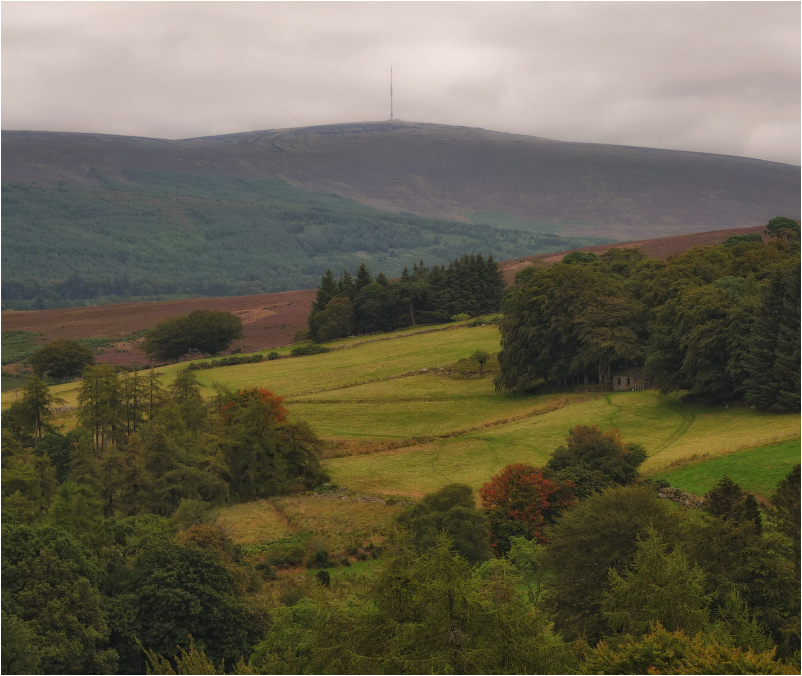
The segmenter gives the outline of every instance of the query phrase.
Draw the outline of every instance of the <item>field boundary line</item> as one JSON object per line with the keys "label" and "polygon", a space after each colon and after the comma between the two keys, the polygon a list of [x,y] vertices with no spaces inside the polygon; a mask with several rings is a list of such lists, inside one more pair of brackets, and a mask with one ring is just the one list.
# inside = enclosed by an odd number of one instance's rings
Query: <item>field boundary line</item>
{"label": "field boundary line", "polygon": [[342,457],[352,457],[362,455],[370,455],[448,439],[456,438],[477,432],[539,416],[564,408],[574,403],[580,403],[598,398],[593,396],[574,398],[566,396],[542,405],[520,414],[486,422],[467,428],[458,429],[436,435],[421,435],[395,441],[366,444],[349,452],[339,453],[335,450],[329,454],[324,451],[324,459],[328,460]]}
{"label": "field boundary line", "polygon": [[792,434],[783,436],[773,436],[753,444],[743,444],[728,450],[725,443],[723,446],[724,454],[712,456],[710,451],[702,453],[695,453],[668,461],[661,463],[645,472],[644,475],[653,475],[670,469],[673,471],[683,468],[690,467],[716,458],[725,457],[741,451],[756,449],[788,441],[801,440],[802,442],[802,437],[798,434]]}

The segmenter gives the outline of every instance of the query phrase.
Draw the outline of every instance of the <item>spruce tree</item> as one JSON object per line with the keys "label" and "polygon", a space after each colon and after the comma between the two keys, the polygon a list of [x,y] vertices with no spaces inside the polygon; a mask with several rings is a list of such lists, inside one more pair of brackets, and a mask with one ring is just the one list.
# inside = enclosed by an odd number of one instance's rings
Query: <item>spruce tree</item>
{"label": "spruce tree", "polygon": [[757,409],[784,412],[799,410],[800,402],[799,390],[800,376],[800,278],[798,258],[782,269],[775,270],[763,291],[760,311],[752,333],[746,364],[748,374],[746,386],[746,401]]}
{"label": "spruce tree", "polygon": [[353,277],[349,271],[344,270],[339,279],[338,284],[338,295],[345,297],[352,301],[355,297],[358,290],[357,285]]}
{"label": "spruce tree", "polygon": [[362,262],[359,267],[356,277],[356,292],[357,294],[363,289],[373,282],[373,280],[364,262]]}
{"label": "spruce tree", "polygon": [[321,279],[320,285],[318,286],[316,298],[312,308],[312,314],[324,310],[331,299],[338,295],[339,291],[337,284],[330,269],[328,269]]}

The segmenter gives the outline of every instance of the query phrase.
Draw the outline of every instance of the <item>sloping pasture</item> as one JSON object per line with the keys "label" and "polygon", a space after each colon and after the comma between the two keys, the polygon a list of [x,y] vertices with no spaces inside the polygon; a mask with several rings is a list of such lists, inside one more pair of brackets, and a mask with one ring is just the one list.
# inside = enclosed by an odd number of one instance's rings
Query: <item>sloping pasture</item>
{"label": "sloping pasture", "polygon": [[785,477],[794,465],[800,462],[800,439],[795,439],[741,450],[711,459],[704,459],[686,466],[660,473],[659,476],[669,481],[673,486],[698,495],[706,493],[726,474],[735,482],[762,497],[768,499],[774,491],[779,481]]}
{"label": "sloping pasture", "polygon": [[676,467],[699,460],[725,456],[740,448],[752,446],[772,438],[790,437],[799,433],[799,417],[762,414],[746,409],[707,409],[696,406],[686,408],[674,398],[662,397],[654,392],[628,392],[588,398],[573,394],[560,406],[549,410],[559,402],[543,397],[543,412],[453,437],[436,439],[408,447],[383,451],[372,455],[331,459],[327,467],[334,480],[357,490],[394,494],[422,495],[455,480],[478,488],[509,463],[528,462],[537,466],[545,464],[554,448],[564,443],[570,429],[578,424],[597,425],[604,429],[616,428],[621,431],[625,442],[642,443],[649,456],[641,472],[650,475],[669,467]]}
{"label": "sloping pasture", "polygon": [[595,391],[526,396],[495,392],[491,376],[458,379],[448,375],[448,365],[480,348],[492,353],[499,350],[499,335],[496,326],[460,327],[425,332],[405,331],[390,339],[351,339],[332,345],[344,347],[325,354],[199,372],[199,379],[209,387],[216,382],[232,388],[251,386],[267,387],[284,396],[292,417],[307,420],[321,437],[335,444],[327,453],[326,466],[334,481],[356,492],[392,496],[419,496],[456,480],[477,488],[512,461],[544,465],[552,451],[565,441],[571,427],[581,424],[620,429],[625,441],[643,444],[649,456],[641,471],[648,475],[799,434],[800,416],[764,414],[745,408],[715,408],[682,403],[677,396],[663,396],[654,391],[604,393]]}
{"label": "sloping pasture", "polygon": [[[324,464],[334,483],[348,488],[341,501],[311,496],[276,498],[221,510],[219,517],[236,541],[265,542],[291,534],[320,530],[335,547],[345,541],[365,539],[370,532],[380,534],[399,507],[351,500],[363,495],[388,498],[419,497],[452,482],[464,482],[477,489],[510,462],[525,462],[543,466],[554,448],[564,443],[570,429],[581,424],[620,429],[625,442],[641,443],[649,454],[641,473],[667,477],[676,486],[703,492],[725,472],[750,489],[768,496],[799,452],[800,415],[762,414],[745,407],[717,408],[686,404],[675,395],[663,396],[656,392],[601,392],[593,390],[524,396],[496,392],[490,373],[466,377],[451,373],[448,366],[480,349],[496,354],[500,347],[497,326],[451,326],[402,331],[377,338],[358,337],[331,344],[331,353],[196,371],[207,395],[219,385],[229,388],[265,387],[284,397],[291,418],[307,421],[325,442]],[[794,440],[778,457],[744,450],[780,440]],[[76,406],[80,383],[70,383],[52,388],[70,406]],[[159,368],[167,385],[183,364]],[[69,412],[60,421],[67,429],[76,423]],[[705,477],[696,480],[679,471],[686,468]],[[3,407],[12,401],[15,393],[3,394]],[[768,463],[775,467],[767,474],[759,469]],[[745,470],[739,474],[733,465],[737,460]],[[278,353],[286,357],[290,348],[281,348]]]}

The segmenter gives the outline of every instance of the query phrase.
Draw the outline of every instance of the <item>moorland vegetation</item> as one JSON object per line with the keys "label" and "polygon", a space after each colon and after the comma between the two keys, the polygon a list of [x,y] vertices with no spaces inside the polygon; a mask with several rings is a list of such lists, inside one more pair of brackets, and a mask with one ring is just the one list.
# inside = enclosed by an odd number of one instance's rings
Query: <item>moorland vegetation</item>
{"label": "moorland vegetation", "polygon": [[[592,234],[628,241],[699,231],[748,227],[777,213],[799,214],[801,167],[740,157],[593,143],[568,142],[468,127],[395,120],[390,121],[347,123],[288,129],[261,130],[192,139],[172,140],[86,133],[3,131],[3,180],[42,187],[91,189],[100,192],[122,185],[129,187],[155,182],[187,197],[190,183],[195,194],[228,200],[213,187],[225,184],[230,194],[253,181],[281,181],[326,195],[334,193],[361,203],[395,212],[411,212],[422,216],[582,237]],[[445,257],[425,256],[428,260],[444,262],[466,251],[488,249],[471,243]],[[324,265],[313,274],[316,278],[328,268],[356,267],[358,262]],[[375,270],[390,267],[365,259]],[[401,263],[410,267],[421,255]],[[497,247],[490,247],[499,258],[502,253]],[[182,209],[179,202],[165,208]]]}
{"label": "moorland vegetation", "polygon": [[[799,348],[798,250],[790,240],[744,242],[694,251],[661,264],[626,250],[524,272],[504,301],[501,325],[464,320],[422,328],[411,324],[427,309],[408,302],[397,315],[408,327],[391,334],[331,339],[327,350],[294,359],[288,346],[259,361],[190,369],[181,363],[142,373],[90,364],[80,382],[48,387],[35,376],[3,414],[3,672],[31,673],[364,673],[799,673],[799,443],[790,441],[772,475],[771,490],[758,496],[722,474],[707,482],[703,509],[690,509],[658,496],[676,468],[701,467],[709,457],[724,461],[774,436],[798,436],[798,405],[778,378],[761,381],[770,397],[747,405],[694,385],[731,377],[747,400],[757,372],[750,360],[768,359],[762,374],[782,374],[776,364],[789,343]],[[517,334],[529,331],[561,366],[551,372],[528,351],[518,367],[527,377],[504,384],[513,362],[505,353]],[[665,391],[610,392],[609,374],[630,363],[644,366]],[[633,337],[625,353],[604,352],[605,339]],[[544,298],[556,309],[548,324],[556,333],[535,334],[543,326]],[[681,317],[697,345],[675,330],[668,317]],[[573,306],[575,324],[557,310]],[[636,315],[635,330],[617,331]],[[736,322],[749,329],[738,343]],[[432,273],[421,265],[408,278]],[[651,361],[661,348],[671,359]]]}

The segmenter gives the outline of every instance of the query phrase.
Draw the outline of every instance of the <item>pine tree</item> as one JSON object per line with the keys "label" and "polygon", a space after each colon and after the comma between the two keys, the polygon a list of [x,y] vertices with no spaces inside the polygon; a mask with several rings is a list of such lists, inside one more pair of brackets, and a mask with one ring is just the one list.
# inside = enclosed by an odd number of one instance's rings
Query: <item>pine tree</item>
{"label": "pine tree", "polygon": [[337,284],[330,269],[328,269],[321,279],[321,283],[318,287],[315,301],[312,308],[312,314],[324,310],[329,301],[338,295],[339,291]]}
{"label": "pine tree", "polygon": [[654,623],[659,622],[669,631],[683,630],[687,635],[694,635],[706,625],[709,619],[708,612],[711,597],[705,594],[705,575],[698,566],[689,564],[681,549],[677,548],[670,552],[662,537],[652,528],[648,528],[645,535],[638,535],[638,547],[631,567],[621,574],[612,568],[609,572],[609,590],[605,592],[602,604],[602,615],[617,632],[635,636],[647,633]]}
{"label": "pine tree", "polygon": [[785,275],[785,290],[782,301],[782,317],[777,336],[772,373],[772,379],[776,386],[777,392],[774,403],[767,410],[775,412],[785,412],[800,411],[800,344],[801,340],[800,327],[800,266],[795,264]]}
{"label": "pine tree", "polygon": [[355,297],[358,290],[357,285],[353,277],[349,271],[344,270],[339,279],[338,284],[338,295],[345,297],[352,301]]}
{"label": "pine tree", "polygon": [[373,282],[373,280],[364,262],[362,262],[359,267],[356,277],[356,293],[358,293]]}
{"label": "pine tree", "polygon": [[800,275],[798,258],[785,267],[774,271],[762,293],[760,310],[751,336],[746,365],[747,377],[745,400],[759,410],[769,410],[778,412],[799,410],[800,400],[799,394],[800,372]]}

